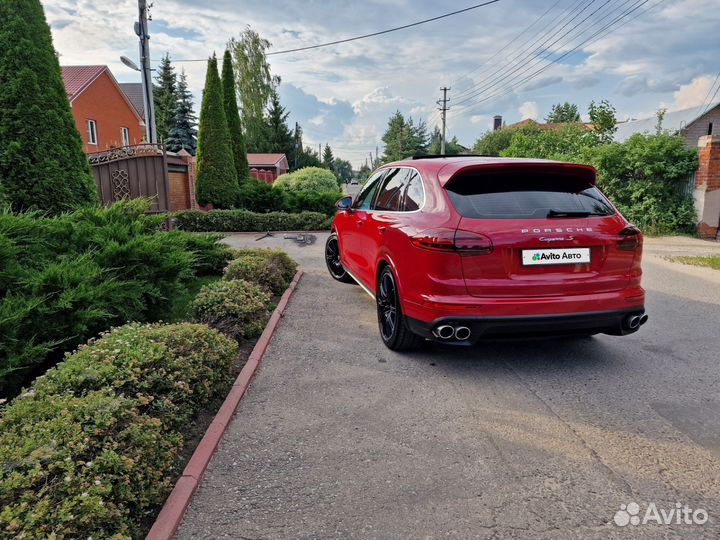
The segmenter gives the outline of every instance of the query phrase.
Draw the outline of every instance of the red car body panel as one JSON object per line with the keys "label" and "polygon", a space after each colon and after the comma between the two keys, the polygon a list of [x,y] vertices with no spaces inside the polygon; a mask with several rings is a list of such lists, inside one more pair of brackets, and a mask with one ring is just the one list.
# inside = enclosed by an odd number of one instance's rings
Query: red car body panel
{"label": "red car body panel", "polygon": [[[619,212],[612,216],[571,217],[560,219],[474,219],[461,216],[450,200],[446,188],[458,174],[470,171],[516,171],[574,175],[595,184],[595,170],[588,166],[538,160],[519,160],[469,157],[452,159],[407,160],[386,165],[380,170],[407,167],[415,169],[421,176],[425,192],[425,203],[418,211],[402,212],[351,209],[338,211],[332,229],[337,232],[341,263],[369,293],[375,294],[378,273],[384,264],[390,264],[396,277],[403,314],[429,326],[440,319],[466,317],[472,318],[523,317],[635,310],[644,311],[644,290],[640,287],[642,235],[636,250],[619,249],[620,234],[629,224]],[[411,239],[423,231],[448,229],[481,233],[492,240],[492,252],[481,254],[431,251],[417,247]],[[521,250],[577,247],[590,248],[591,263],[556,266],[522,266]]]}

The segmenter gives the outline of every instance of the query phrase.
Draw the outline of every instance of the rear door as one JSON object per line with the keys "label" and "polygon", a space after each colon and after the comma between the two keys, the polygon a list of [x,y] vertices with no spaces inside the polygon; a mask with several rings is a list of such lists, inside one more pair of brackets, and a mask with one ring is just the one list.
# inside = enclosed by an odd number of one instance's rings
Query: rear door
{"label": "rear door", "polygon": [[451,201],[462,217],[457,229],[485,235],[491,239],[493,246],[491,253],[482,255],[463,255],[462,260],[463,275],[469,295],[483,297],[534,297],[601,293],[623,289],[629,283],[635,252],[618,249],[619,233],[627,224],[597,188],[585,178],[550,172],[494,172],[486,175],[480,169],[451,180],[445,188]]}

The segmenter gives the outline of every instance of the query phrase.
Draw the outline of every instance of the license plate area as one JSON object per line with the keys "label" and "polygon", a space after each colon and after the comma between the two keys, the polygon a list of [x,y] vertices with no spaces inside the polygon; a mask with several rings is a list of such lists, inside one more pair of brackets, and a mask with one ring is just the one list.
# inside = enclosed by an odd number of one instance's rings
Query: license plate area
{"label": "license plate area", "polygon": [[581,264],[587,264],[591,262],[591,252],[590,248],[554,248],[552,249],[528,249],[522,250],[522,266],[529,266],[564,265]]}

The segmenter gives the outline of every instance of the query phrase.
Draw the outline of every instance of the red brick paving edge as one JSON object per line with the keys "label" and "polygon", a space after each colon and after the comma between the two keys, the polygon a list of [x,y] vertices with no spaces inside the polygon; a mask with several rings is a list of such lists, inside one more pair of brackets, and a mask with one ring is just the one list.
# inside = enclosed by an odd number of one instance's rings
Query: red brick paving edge
{"label": "red brick paving edge", "polygon": [[239,403],[250,384],[277,326],[304,271],[299,270],[282,296],[269,321],[227,396],[194,452],[156,519],[145,540],[170,540],[176,533],[191,499]]}

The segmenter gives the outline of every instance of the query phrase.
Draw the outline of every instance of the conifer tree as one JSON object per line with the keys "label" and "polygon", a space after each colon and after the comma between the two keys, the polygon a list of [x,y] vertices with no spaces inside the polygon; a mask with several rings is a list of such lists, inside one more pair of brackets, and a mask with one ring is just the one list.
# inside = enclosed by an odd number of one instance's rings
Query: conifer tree
{"label": "conifer tree", "polygon": [[249,166],[247,158],[247,153],[236,96],[236,84],[232,62],[232,57],[230,51],[226,50],[224,54],[222,72],[222,82],[224,106],[231,140],[235,167],[240,180],[249,178]]}
{"label": "conifer tree", "polygon": [[289,114],[281,104],[277,90],[272,90],[266,118],[267,150],[273,153],[281,153],[285,154],[289,162],[294,162],[294,155],[295,139],[287,124],[287,119]]}
{"label": "conifer tree", "polygon": [[333,171],[334,161],[334,156],[329,144],[326,144],[323,150],[323,166]]}
{"label": "conifer tree", "polygon": [[197,148],[197,120],[193,108],[193,97],[187,86],[187,78],[184,70],[179,76],[176,91],[178,100],[173,119],[173,124],[166,141],[166,148],[171,151],[177,152],[183,149],[190,153],[191,155],[195,155]]}
{"label": "conifer tree", "polygon": [[237,199],[239,188],[232,150],[232,146],[224,108],[221,83],[217,68],[217,60],[214,54],[209,60],[200,113],[197,155],[197,170],[196,193],[198,202],[203,205],[211,204],[218,208],[228,208],[233,206]]}
{"label": "conifer tree", "polygon": [[56,214],[98,201],[95,185],[71,111],[59,64],[40,0],[2,0],[0,4],[0,143],[0,196],[17,211],[34,208]]}
{"label": "conifer tree", "polygon": [[169,54],[167,52],[162,59],[155,80],[157,84],[153,87],[153,97],[155,113],[157,140],[163,142],[168,138],[169,133],[173,126],[173,121],[177,106],[178,97],[176,92],[177,80],[175,69],[172,65]]}

